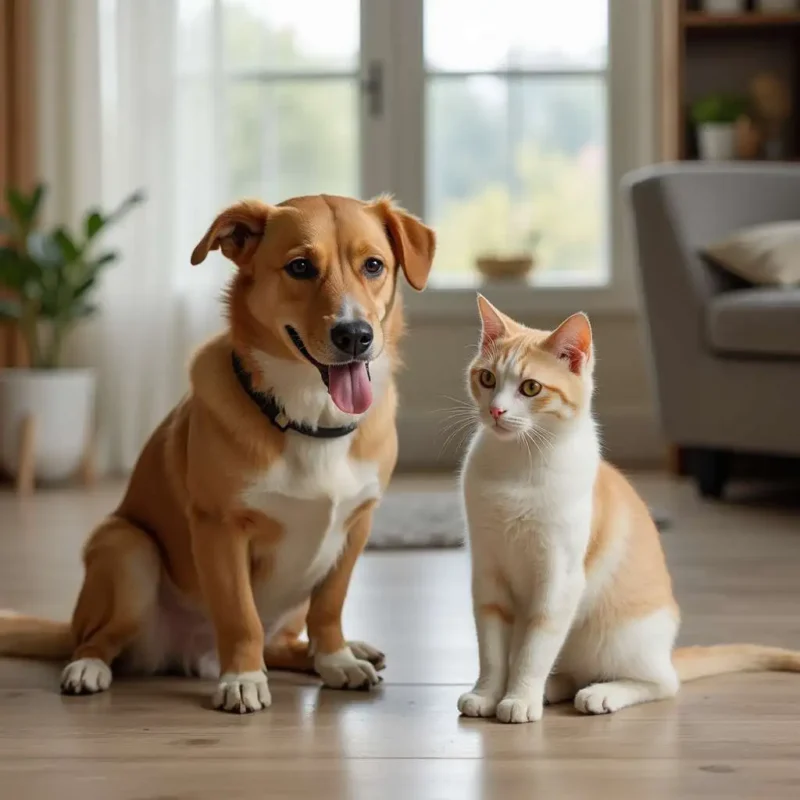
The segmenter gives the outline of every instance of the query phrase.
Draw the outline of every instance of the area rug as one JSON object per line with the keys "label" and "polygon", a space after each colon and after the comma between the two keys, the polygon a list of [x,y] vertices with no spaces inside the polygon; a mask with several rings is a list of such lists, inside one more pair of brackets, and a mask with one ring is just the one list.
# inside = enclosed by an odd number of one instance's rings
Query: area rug
{"label": "area rug", "polygon": [[[463,546],[465,542],[465,532],[460,500],[456,493],[446,491],[414,492],[392,491],[384,497],[376,512],[371,536],[367,546],[372,549],[451,548]],[[663,530],[669,525],[666,514],[650,509],[659,530]]]}

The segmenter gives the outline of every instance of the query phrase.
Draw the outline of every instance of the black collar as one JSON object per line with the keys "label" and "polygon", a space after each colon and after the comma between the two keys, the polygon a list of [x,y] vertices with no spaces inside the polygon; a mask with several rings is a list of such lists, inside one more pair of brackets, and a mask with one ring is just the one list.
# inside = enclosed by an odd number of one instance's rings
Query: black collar
{"label": "black collar", "polygon": [[236,352],[232,352],[231,358],[234,372],[240,384],[244,390],[272,424],[283,433],[288,429],[313,438],[329,439],[343,437],[353,432],[358,427],[354,424],[338,427],[321,427],[313,428],[307,425],[295,422],[287,417],[284,411],[278,404],[272,395],[266,394],[253,388],[251,375],[244,367]]}

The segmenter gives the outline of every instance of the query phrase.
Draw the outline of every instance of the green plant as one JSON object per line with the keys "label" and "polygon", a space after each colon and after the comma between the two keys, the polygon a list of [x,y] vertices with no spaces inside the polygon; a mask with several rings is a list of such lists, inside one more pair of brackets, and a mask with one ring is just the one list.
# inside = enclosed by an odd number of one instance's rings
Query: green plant
{"label": "green plant", "polygon": [[40,184],[28,195],[14,188],[7,188],[6,195],[9,216],[0,218],[0,234],[5,240],[5,246],[0,247],[0,287],[7,289],[0,299],[0,320],[12,320],[18,322],[27,345],[32,368],[53,369],[58,367],[65,335],[80,321],[92,315],[98,308],[90,301],[102,271],[118,259],[120,253],[110,250],[94,253],[99,234],[144,200],[143,192],[134,192],[108,215],[95,208],[85,212],[80,233],[74,234],[61,225],[46,233],[37,229],[39,213],[46,193],[46,185]]}
{"label": "green plant", "polygon": [[715,123],[734,123],[748,111],[748,102],[746,98],[734,95],[714,94],[703,98],[695,102],[691,108],[691,117],[696,125]]}

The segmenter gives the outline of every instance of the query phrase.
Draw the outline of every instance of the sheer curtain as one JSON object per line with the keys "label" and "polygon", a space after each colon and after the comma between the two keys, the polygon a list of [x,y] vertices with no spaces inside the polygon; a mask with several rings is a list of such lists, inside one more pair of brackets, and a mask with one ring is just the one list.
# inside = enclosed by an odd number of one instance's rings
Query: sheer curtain
{"label": "sheer curtain", "polygon": [[48,211],[50,219],[74,223],[88,207],[97,204],[108,210],[133,190],[143,188],[148,199],[108,236],[107,244],[119,249],[123,258],[106,273],[98,296],[101,312],[71,343],[70,360],[97,367],[99,448],[100,463],[109,471],[130,471],[146,438],[186,389],[186,365],[194,347],[222,327],[219,295],[231,268],[218,255],[196,268],[189,266],[190,251],[226,198],[223,183],[226,155],[217,4],[210,0],[39,0],[40,161],[42,176],[51,187]]}

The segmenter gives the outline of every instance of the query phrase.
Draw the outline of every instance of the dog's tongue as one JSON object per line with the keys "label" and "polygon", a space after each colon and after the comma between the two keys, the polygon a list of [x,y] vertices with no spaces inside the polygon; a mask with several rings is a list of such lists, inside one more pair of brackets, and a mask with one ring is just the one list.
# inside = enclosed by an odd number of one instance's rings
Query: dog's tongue
{"label": "dog's tongue", "polygon": [[372,403],[372,389],[365,362],[352,362],[346,365],[335,365],[329,367],[329,391],[334,403],[340,410],[350,414],[360,414],[365,412]]}

